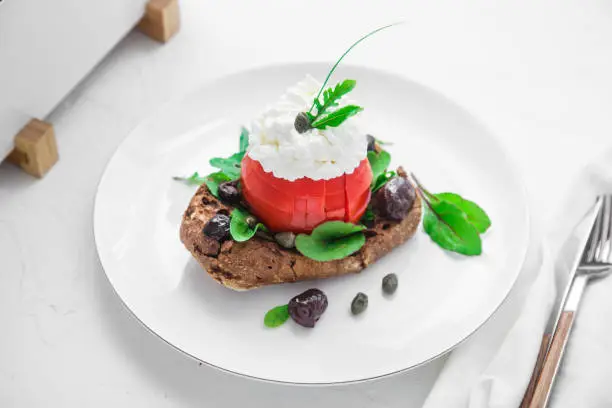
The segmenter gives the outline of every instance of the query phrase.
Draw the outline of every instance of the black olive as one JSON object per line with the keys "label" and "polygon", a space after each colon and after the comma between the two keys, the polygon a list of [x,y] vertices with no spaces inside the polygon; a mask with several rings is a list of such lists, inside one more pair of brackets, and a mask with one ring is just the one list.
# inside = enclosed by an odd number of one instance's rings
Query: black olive
{"label": "black olive", "polygon": [[305,112],[300,112],[296,117],[294,122],[294,126],[298,133],[302,134],[303,133],[304,133],[312,128],[310,121],[310,120]]}
{"label": "black olive", "polygon": [[398,279],[396,274],[392,273],[385,276],[382,281],[382,289],[384,293],[388,294],[392,294],[397,290],[398,284]]}
{"label": "black olive", "polygon": [[314,327],[316,323],[325,311],[328,305],[328,299],[324,292],[318,289],[312,288],[296,296],[289,301],[288,306],[288,310],[290,315],[295,322],[302,326],[310,328]]}
{"label": "black olive", "polygon": [[365,293],[359,292],[355,297],[352,302],[351,305],[351,311],[353,315],[357,315],[361,313],[367,309],[368,305],[368,297]]}
{"label": "black olive", "polygon": [[238,181],[237,180],[225,182],[220,184],[218,188],[218,193],[221,200],[227,203],[232,204],[238,204],[241,200],[241,196],[240,192],[238,188]]}
{"label": "black olive", "polygon": [[375,151],[376,141],[376,140],[373,136],[368,134],[367,136],[366,134],[367,144],[367,151]]}
{"label": "black olive", "polygon": [[396,221],[401,221],[407,215],[411,208],[416,197],[415,189],[409,181],[402,177],[393,177],[381,188],[375,193],[372,202],[372,208],[377,214],[385,218]]}
{"label": "black olive", "polygon": [[214,239],[218,241],[224,241],[228,239],[230,235],[230,216],[223,214],[215,214],[206,224],[203,229],[203,234]]}

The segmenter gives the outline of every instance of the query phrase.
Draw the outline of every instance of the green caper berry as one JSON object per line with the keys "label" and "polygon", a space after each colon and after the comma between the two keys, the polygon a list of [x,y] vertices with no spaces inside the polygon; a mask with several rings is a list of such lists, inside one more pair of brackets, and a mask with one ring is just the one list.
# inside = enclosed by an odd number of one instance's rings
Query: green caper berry
{"label": "green caper berry", "polygon": [[398,284],[398,279],[396,274],[392,273],[385,276],[382,281],[382,288],[384,293],[388,294],[392,294],[397,290]]}
{"label": "green caper berry", "polygon": [[282,232],[275,234],[275,236],[274,237],[278,244],[285,248],[289,249],[294,247],[295,245],[295,239],[296,237],[294,233],[290,232]]}
{"label": "green caper berry", "polygon": [[297,132],[301,134],[304,133],[312,128],[309,118],[305,112],[301,112],[297,114],[297,115],[294,122],[294,126],[297,131]]}
{"label": "green caper berry", "polygon": [[251,228],[255,228],[258,222],[256,218],[250,215],[246,217],[245,221],[247,225]]}
{"label": "green caper berry", "polygon": [[352,302],[351,305],[351,311],[353,315],[357,315],[363,312],[367,308],[368,304],[368,297],[365,293],[359,292],[355,297]]}

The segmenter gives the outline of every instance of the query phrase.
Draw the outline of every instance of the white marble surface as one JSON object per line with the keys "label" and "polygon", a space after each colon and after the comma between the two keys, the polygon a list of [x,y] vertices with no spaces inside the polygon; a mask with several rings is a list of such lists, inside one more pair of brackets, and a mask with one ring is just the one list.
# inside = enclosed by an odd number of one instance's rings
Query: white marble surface
{"label": "white marble surface", "polygon": [[[223,374],[190,361],[147,332],[125,311],[105,278],[97,257],[92,235],[92,206],[98,180],[110,155],[131,129],[162,104],[205,81],[246,68],[284,61],[333,60],[352,39],[371,28],[404,18],[408,23],[371,40],[349,57],[350,62],[387,69],[433,87],[469,109],[499,135],[524,174],[537,220],[550,224],[555,201],[569,194],[569,180],[604,147],[612,144],[612,74],[612,4],[603,0],[567,1],[432,1],[338,2],[232,1],[212,3],[195,0],[182,0],[183,29],[173,41],[163,47],[135,32],[130,34],[49,118],[56,126],[61,160],[43,181],[37,181],[6,164],[0,165],[0,324],[0,407],[96,407],[119,406],[144,407],[208,406],[303,407],[317,406],[388,407],[419,407],[441,365],[441,360],[415,371],[374,383],[332,388],[297,388],[260,383]],[[570,347],[568,365],[578,364],[580,353],[588,348],[582,333],[583,348]],[[572,381],[562,381],[563,392],[595,392],[590,387],[572,387]],[[612,356],[604,350],[591,364],[609,364]],[[563,398],[556,398],[555,406],[563,407]]]}

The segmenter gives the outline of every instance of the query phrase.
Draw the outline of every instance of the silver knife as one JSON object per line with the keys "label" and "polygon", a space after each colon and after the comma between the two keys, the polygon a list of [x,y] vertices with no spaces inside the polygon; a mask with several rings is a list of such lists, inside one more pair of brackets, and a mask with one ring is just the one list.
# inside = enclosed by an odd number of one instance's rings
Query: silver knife
{"label": "silver knife", "polygon": [[530,381],[520,406],[520,408],[527,408],[531,401],[538,377],[540,373],[544,359],[549,349],[552,339],[552,335],[556,329],[565,304],[581,260],[587,247],[587,245],[598,215],[601,210],[603,200],[599,197],[593,207],[587,214],[585,218],[588,226],[588,233],[582,236],[573,262],[568,274],[562,277],[564,290],[557,294],[553,308],[544,332],[541,345]]}

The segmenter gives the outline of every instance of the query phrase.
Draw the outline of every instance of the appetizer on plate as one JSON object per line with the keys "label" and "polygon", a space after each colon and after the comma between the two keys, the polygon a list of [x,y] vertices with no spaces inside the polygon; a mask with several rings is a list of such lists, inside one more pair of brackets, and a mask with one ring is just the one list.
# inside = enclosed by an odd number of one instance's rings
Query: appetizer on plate
{"label": "appetizer on plate", "polygon": [[367,136],[356,123],[356,118],[348,116],[335,126],[318,125],[317,118],[333,103],[335,113],[353,107],[342,96],[355,86],[355,81],[345,80],[326,92],[320,108],[314,107],[312,127],[298,130],[297,117],[303,112],[308,112],[321,85],[310,76],[291,88],[243,132],[243,150],[219,165],[231,179],[218,183],[210,181],[201,186],[192,199],[184,216],[181,231],[181,239],[201,265],[218,281],[229,288],[243,290],[270,284],[334,276],[358,272],[413,236],[421,220],[421,202],[404,170],[386,171],[391,157],[371,136]]}
{"label": "appetizer on plate", "polygon": [[[371,32],[352,45],[334,65],[322,84],[310,75],[299,81],[241,131],[238,152],[226,158],[212,158],[209,163],[219,170],[202,178],[196,173],[184,181],[201,184],[184,214],[180,230],[181,240],[193,256],[216,281],[233,290],[248,290],[266,285],[329,277],[359,272],[411,238],[423,218],[423,230],[442,248],[468,255],[479,255],[482,250],[480,236],[491,224],[483,210],[474,203],[452,193],[432,194],[401,167],[390,170],[391,156],[384,143],[364,131],[358,115],[364,108],[352,101],[349,94],[356,87],[356,80],[347,79],[327,87],[330,77],[342,59],[355,45],[387,26]],[[312,328],[327,306],[326,295],[316,288],[295,297],[286,305],[273,309],[265,325],[274,326],[282,323],[290,315],[300,324]],[[360,292],[350,307],[355,315],[367,308],[368,297]],[[391,273],[383,281],[384,293],[393,293],[397,287],[397,276]]]}

